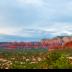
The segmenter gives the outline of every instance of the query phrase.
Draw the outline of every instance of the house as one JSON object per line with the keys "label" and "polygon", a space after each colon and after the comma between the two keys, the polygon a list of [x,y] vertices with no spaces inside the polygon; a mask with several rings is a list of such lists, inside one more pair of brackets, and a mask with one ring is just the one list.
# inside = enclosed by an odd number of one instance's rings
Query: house
{"label": "house", "polygon": [[42,60],[39,56],[38,59],[38,61],[41,61]]}
{"label": "house", "polygon": [[5,61],[3,62],[8,61],[1,58],[0,61]]}
{"label": "house", "polygon": [[26,57],[23,57],[23,59],[26,59]]}
{"label": "house", "polygon": [[26,59],[26,61],[31,61],[28,59]]}
{"label": "house", "polygon": [[25,64],[25,62],[20,62],[21,64]]}
{"label": "house", "polygon": [[8,60],[1,60],[5,62]]}
{"label": "house", "polygon": [[15,60],[15,58],[10,58],[11,60]]}
{"label": "house", "polygon": [[36,61],[36,59],[34,58],[31,60]]}

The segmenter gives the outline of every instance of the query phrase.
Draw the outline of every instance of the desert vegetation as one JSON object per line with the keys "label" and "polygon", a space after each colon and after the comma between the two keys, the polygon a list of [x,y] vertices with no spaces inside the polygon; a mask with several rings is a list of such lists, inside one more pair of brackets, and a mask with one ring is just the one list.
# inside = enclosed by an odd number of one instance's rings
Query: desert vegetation
{"label": "desert vegetation", "polygon": [[39,49],[8,49],[10,50],[3,49],[5,50],[0,49],[0,69],[72,69],[72,59],[66,58],[68,57],[72,57],[72,53],[71,55],[72,51],[72,49],[61,50],[57,49],[53,51],[48,51],[48,49],[41,48]]}
{"label": "desert vegetation", "polygon": [[1,44],[0,47],[1,47],[0,50],[0,69],[72,69],[72,41],[66,42],[65,45],[60,45],[59,43],[59,45],[56,43],[52,44],[54,43],[43,42],[39,43],[35,42],[34,43],[30,42],[29,43],[21,41],[22,42],[16,42],[16,41],[12,43],[7,42],[9,43]]}

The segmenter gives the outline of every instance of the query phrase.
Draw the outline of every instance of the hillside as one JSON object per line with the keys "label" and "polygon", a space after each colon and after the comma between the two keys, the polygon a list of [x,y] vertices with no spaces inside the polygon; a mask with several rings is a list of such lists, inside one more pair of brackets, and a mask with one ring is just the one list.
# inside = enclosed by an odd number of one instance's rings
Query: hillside
{"label": "hillside", "polygon": [[47,51],[50,51],[58,49],[64,50],[68,49],[72,49],[72,40],[68,42],[66,42],[64,46],[55,46],[49,47],[51,48]]}
{"label": "hillside", "polygon": [[[53,39],[45,39],[45,38],[41,40],[40,40],[40,42],[23,42],[22,40],[21,42],[16,42],[15,40],[14,42],[10,43],[10,42],[6,43],[0,45],[0,48],[4,48],[4,49],[18,49],[18,48],[31,49],[32,48],[38,49],[38,48],[51,48],[51,49],[59,49],[60,47],[57,47],[57,46],[64,46],[68,42],[72,40],[72,36],[58,36],[53,38]],[[53,46],[53,47],[52,46]],[[55,47],[56,46],[56,47]]]}
{"label": "hillside", "polygon": [[61,43],[66,42],[67,42],[72,40],[72,36],[58,36],[56,37],[52,38],[54,39],[43,39],[39,41],[42,42],[59,42],[57,43],[63,42]]}
{"label": "hillside", "polygon": [[[7,44],[8,42],[0,42],[0,46],[2,44]],[[12,42],[10,42],[8,43],[12,44]]]}

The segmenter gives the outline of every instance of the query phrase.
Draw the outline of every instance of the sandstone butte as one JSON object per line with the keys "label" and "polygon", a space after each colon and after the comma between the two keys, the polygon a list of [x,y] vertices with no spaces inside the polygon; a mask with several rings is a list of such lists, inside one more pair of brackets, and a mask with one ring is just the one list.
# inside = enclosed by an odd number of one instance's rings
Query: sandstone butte
{"label": "sandstone butte", "polygon": [[64,46],[53,46],[47,51],[52,51],[58,49],[66,50],[67,49],[72,49],[72,40],[68,42],[66,42]]}
{"label": "sandstone butte", "polygon": [[0,45],[0,49],[2,47],[5,49],[16,49],[20,48],[29,49],[33,48],[37,49],[42,47],[45,48],[50,48],[52,50],[59,49],[65,45],[66,44],[68,44],[66,43],[72,40],[72,36],[56,36],[58,37],[54,37],[53,39],[43,39],[38,42],[29,42],[29,43],[21,41],[22,42],[18,42],[14,41],[11,45],[10,43]]}
{"label": "sandstone butte", "polygon": [[52,42],[61,43],[68,42],[72,40],[72,36],[56,36],[58,37],[54,37],[53,39],[43,39],[39,41],[41,42]]}

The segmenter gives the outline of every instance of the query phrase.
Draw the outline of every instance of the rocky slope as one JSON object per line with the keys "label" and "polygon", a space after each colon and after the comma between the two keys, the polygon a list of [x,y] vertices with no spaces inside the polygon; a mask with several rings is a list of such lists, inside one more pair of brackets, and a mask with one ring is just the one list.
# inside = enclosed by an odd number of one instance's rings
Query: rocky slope
{"label": "rocky slope", "polygon": [[53,39],[43,39],[39,41],[41,42],[53,42],[60,43],[67,42],[72,40],[72,36],[56,36],[58,37],[54,37]]}
{"label": "rocky slope", "polygon": [[58,49],[66,50],[67,49],[72,49],[72,40],[68,42],[66,42],[64,46],[55,46],[49,47],[51,48],[47,51],[50,51]]}
{"label": "rocky slope", "polygon": [[12,44],[9,42],[7,43],[3,44],[5,43],[0,44],[0,48],[3,48],[10,47]]}
{"label": "rocky slope", "polygon": [[[0,48],[11,49],[15,49],[22,48],[26,49],[37,48],[35,49],[40,48],[49,48],[54,50],[55,49],[59,49],[61,45],[62,46],[63,46],[68,42],[72,40],[72,36],[56,36],[58,37],[54,37],[53,39],[43,39],[39,41],[41,42],[26,42],[20,41],[22,42],[16,42],[16,41],[11,44],[11,43],[4,44],[0,45]],[[53,47],[52,48],[52,46],[53,46]]]}

